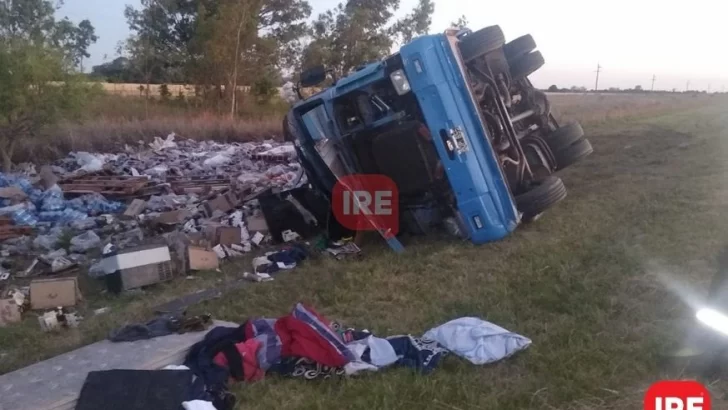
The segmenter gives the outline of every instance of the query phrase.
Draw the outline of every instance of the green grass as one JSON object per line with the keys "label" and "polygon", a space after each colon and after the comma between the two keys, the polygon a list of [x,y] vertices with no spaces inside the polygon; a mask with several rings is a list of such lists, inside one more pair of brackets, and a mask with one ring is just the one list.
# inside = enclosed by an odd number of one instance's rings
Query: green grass
{"label": "green grass", "polygon": [[[281,316],[299,300],[310,304],[330,318],[383,335],[410,333],[417,335],[448,320],[465,315],[479,316],[533,339],[533,346],[522,354],[492,366],[476,366],[450,355],[431,376],[419,376],[405,369],[391,369],[363,377],[337,381],[308,382],[271,377],[255,384],[235,386],[242,409],[342,408],[353,409],[425,408],[432,409],[641,409],[642,394],[648,385],[661,378],[683,376],[668,373],[660,367],[660,351],[679,343],[691,323],[691,310],[658,279],[658,273],[669,273],[690,284],[700,294],[705,295],[712,273],[713,258],[726,242],[728,226],[721,212],[728,204],[728,164],[724,160],[728,125],[727,106],[714,106],[657,117],[584,126],[596,152],[586,160],[560,173],[569,190],[569,197],[533,224],[523,226],[505,240],[481,246],[439,238],[406,239],[407,252],[397,256],[377,242],[367,246],[364,260],[334,261],[321,256],[269,283],[252,284],[216,300],[193,307],[191,313],[211,312],[215,318],[238,322],[254,316]],[[250,268],[247,258],[225,266],[222,273],[205,273],[150,289],[143,294],[115,297],[99,294],[95,283],[84,283],[86,319],[79,329],[52,335],[41,334],[32,313],[22,324],[0,330],[0,372],[5,372],[103,337],[108,330],[126,321],[142,320],[151,314],[151,307],[181,294],[232,279]],[[111,305],[112,313],[91,317],[91,310]]]}

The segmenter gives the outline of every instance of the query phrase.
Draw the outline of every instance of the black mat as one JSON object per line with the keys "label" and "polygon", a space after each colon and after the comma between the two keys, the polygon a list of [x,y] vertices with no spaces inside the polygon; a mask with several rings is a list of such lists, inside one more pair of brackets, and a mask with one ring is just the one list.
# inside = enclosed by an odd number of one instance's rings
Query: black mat
{"label": "black mat", "polygon": [[192,372],[188,370],[156,370],[152,371],[140,370],[110,370],[90,372],[84,384],[75,408],[77,410],[180,410],[182,402],[189,399],[192,380]]}

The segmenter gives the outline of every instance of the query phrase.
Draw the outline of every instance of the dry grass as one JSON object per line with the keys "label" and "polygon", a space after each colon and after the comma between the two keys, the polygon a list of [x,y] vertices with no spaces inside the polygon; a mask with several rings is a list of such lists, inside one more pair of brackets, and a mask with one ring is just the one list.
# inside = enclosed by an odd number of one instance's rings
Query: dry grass
{"label": "dry grass", "polygon": [[[237,118],[230,119],[226,106],[204,106],[198,101],[191,100],[163,102],[136,97],[120,97],[116,95],[104,95],[89,108],[84,121],[77,123],[65,122],[50,130],[41,138],[26,141],[18,148],[16,162],[52,160],[65,155],[71,151],[103,151],[119,149],[125,144],[133,144],[140,140],[148,141],[157,136],[163,137],[173,132],[184,138],[226,141],[247,141],[281,137],[281,120],[288,108],[286,102],[276,99],[267,104],[259,104],[251,97],[241,102]],[[632,118],[650,116],[697,107],[724,98],[705,95],[665,94],[551,94],[554,115],[560,120],[578,120],[587,125]]]}

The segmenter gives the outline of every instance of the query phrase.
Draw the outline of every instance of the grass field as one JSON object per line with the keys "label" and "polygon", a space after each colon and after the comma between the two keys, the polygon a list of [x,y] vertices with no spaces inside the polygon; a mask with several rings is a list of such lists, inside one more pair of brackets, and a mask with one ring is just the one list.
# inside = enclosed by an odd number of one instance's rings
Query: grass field
{"label": "grass field", "polygon": [[[700,296],[706,294],[715,256],[728,242],[728,223],[721,214],[728,204],[728,163],[724,159],[728,145],[728,102],[716,99],[712,105],[673,107],[658,115],[588,118],[584,127],[596,151],[588,159],[560,173],[569,190],[569,197],[534,223],[523,226],[507,239],[481,246],[439,238],[406,238],[407,252],[397,256],[376,241],[368,246],[363,261],[315,259],[269,283],[251,284],[218,300],[194,307],[190,313],[211,312],[215,318],[239,322],[254,316],[281,316],[298,301],[306,301],[330,318],[383,335],[410,333],[417,335],[448,320],[466,315],[479,316],[533,339],[533,346],[524,353],[495,365],[479,367],[451,355],[429,376],[418,376],[405,369],[391,369],[359,378],[313,382],[270,377],[259,383],[236,386],[241,409],[389,409],[400,408],[455,409],[640,409],[645,388],[658,379],[684,377],[681,373],[667,373],[660,365],[661,350],[679,343],[691,325],[693,313],[679,297],[667,290],[662,277],[671,276],[691,285]],[[83,311],[89,313],[80,328],[55,335],[41,334],[34,316],[29,314],[22,324],[0,330],[0,374],[104,337],[108,330],[125,322],[148,319],[152,306],[188,292],[234,278],[251,268],[247,259],[224,266],[221,273],[211,272],[119,298],[99,294],[97,285],[85,282]],[[720,381],[705,380],[713,392],[714,408],[726,408],[721,395],[727,386]],[[110,305],[109,314],[93,316],[91,310]]]}

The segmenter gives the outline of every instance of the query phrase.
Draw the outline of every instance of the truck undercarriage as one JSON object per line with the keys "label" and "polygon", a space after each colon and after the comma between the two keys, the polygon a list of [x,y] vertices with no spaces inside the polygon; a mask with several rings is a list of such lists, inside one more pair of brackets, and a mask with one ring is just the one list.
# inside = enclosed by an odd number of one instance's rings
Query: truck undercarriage
{"label": "truck undercarriage", "polygon": [[[477,173],[485,173],[506,184],[509,198],[483,203],[481,198],[479,207],[502,216],[511,202],[526,221],[534,219],[546,209],[566,197],[566,189],[560,179],[552,175],[588,155],[592,149],[579,124],[574,123],[559,127],[553,116],[546,94],[535,89],[527,77],[545,63],[529,34],[506,44],[499,26],[491,26],[475,32],[448,30],[443,37],[456,61],[449,63],[464,81],[470,106],[477,107],[477,122],[470,125],[435,126],[433,104],[441,102],[429,97],[424,88],[415,93],[412,87],[419,87],[412,73],[413,57],[403,51],[377,63],[362,67],[353,75],[336,81],[334,89],[317,104],[312,99],[297,110],[304,128],[290,112],[284,123],[287,137],[297,142],[298,153],[311,182],[329,196],[335,178],[352,173],[386,175],[398,185],[401,232],[425,233],[438,226],[445,226],[451,233],[463,236],[488,224],[499,224],[498,218],[464,210],[467,198],[494,190],[477,183]],[[484,164],[490,154],[497,160],[497,167],[489,168]],[[480,157],[468,161],[462,160],[478,148]],[[414,71],[428,70],[415,57]],[[464,165],[465,173],[455,174],[454,167]],[[321,174],[321,161],[332,175]],[[362,80],[382,71],[381,75],[370,81]],[[478,131],[486,141],[476,141]],[[301,137],[308,132],[309,139]]]}

